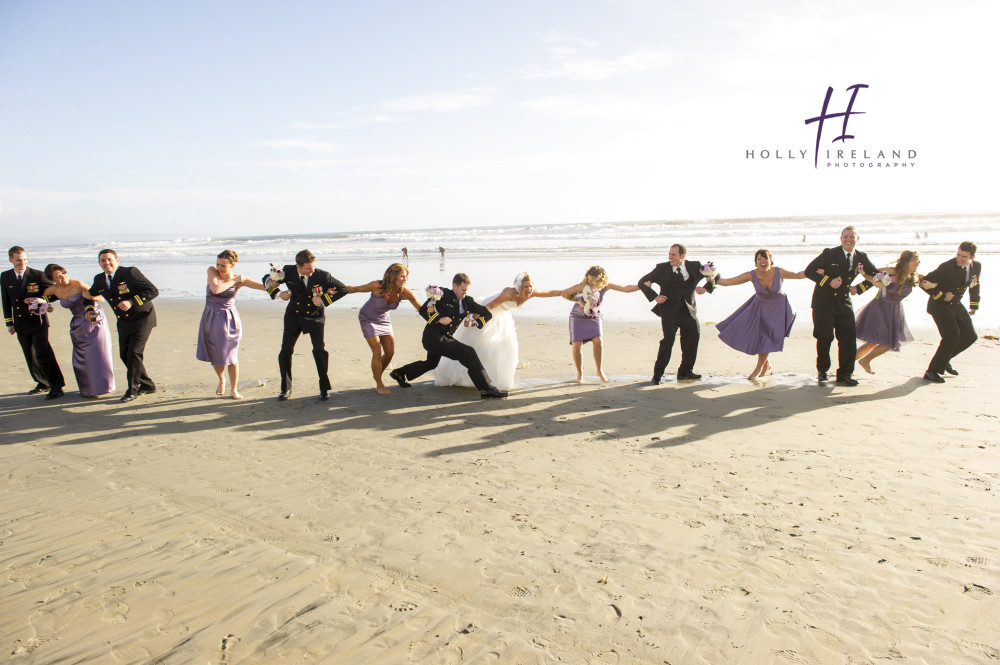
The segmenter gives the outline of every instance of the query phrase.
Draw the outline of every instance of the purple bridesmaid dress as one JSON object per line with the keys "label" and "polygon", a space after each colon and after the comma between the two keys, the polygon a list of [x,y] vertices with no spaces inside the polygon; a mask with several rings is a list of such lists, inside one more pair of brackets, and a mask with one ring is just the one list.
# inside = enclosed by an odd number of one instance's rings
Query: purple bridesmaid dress
{"label": "purple bridesmaid dress", "polygon": [[390,316],[390,311],[397,309],[401,300],[397,300],[391,304],[387,304],[383,295],[376,296],[373,292],[368,301],[360,308],[358,317],[363,334],[366,339],[371,337],[387,335],[392,335],[393,331]]}
{"label": "purple bridesmaid dress", "polygon": [[235,307],[235,300],[238,288],[234,285],[215,295],[206,286],[206,303],[200,323],[196,355],[197,360],[209,362],[214,366],[219,367],[238,364],[237,355],[242,333],[240,317]]}
{"label": "purple bridesmaid dress", "polygon": [[789,336],[796,315],[787,297],[781,290],[783,282],[779,269],[777,268],[770,289],[765,288],[759,281],[754,271],[750,273],[756,294],[724,320],[716,325],[719,332],[719,339],[734,349],[751,355],[778,352],[782,351],[785,338]]}
{"label": "purple bridesmaid dress", "polygon": [[600,306],[607,291],[607,287],[601,289],[598,302],[598,310],[595,317],[586,313],[578,301],[570,312],[569,321],[570,343],[581,342],[587,342],[597,337],[601,337],[603,333],[602,326],[602,316],[600,312]]}
{"label": "purple bridesmaid dress", "polygon": [[869,343],[888,346],[892,351],[899,352],[902,343],[912,341],[913,337],[906,323],[902,302],[913,290],[912,283],[903,284],[902,288],[894,281],[876,295],[875,299],[866,304],[858,313],[856,319],[856,334],[857,338]]}
{"label": "purple bridesmaid dress", "polygon": [[70,334],[73,348],[72,357],[73,368],[81,395],[87,397],[95,397],[112,392],[116,389],[112,365],[112,336],[101,306],[95,303],[94,311],[98,320],[91,322],[86,319],[82,295],[78,293],[71,296],[68,300],[60,299],[60,305],[70,310],[73,316],[70,322]]}

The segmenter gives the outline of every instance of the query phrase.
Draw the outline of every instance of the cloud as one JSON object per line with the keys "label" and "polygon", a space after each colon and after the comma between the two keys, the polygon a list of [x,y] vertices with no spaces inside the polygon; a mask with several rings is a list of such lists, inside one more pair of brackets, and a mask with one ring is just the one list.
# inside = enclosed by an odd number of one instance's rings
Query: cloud
{"label": "cloud", "polygon": [[274,168],[282,170],[303,171],[314,171],[340,168],[352,164],[352,160],[320,159],[284,159],[280,160],[273,160],[259,161],[252,163],[259,167]]}
{"label": "cloud", "polygon": [[368,124],[389,123],[398,122],[404,119],[400,116],[384,115],[374,115],[370,116],[361,116],[337,121],[327,122],[296,122],[291,125],[292,129],[296,129],[310,131],[333,131],[352,128],[361,125]]}
{"label": "cloud", "polygon": [[461,111],[487,105],[492,102],[494,87],[475,87],[462,91],[456,91],[429,93],[386,100],[379,105],[384,108],[396,111],[415,112],[450,112]]}
{"label": "cloud", "polygon": [[261,142],[261,146],[270,148],[283,149],[287,148],[304,150],[310,152],[324,153],[338,151],[338,146],[332,143],[317,141],[311,141],[295,139],[276,139],[273,140]]}
{"label": "cloud", "polygon": [[610,121],[634,123],[654,123],[662,120],[666,105],[652,101],[641,101],[633,99],[599,99],[562,96],[550,96],[522,102],[517,106],[532,111],[560,118],[596,119]]}
{"label": "cloud", "polygon": [[616,58],[606,59],[576,56],[575,50],[562,47],[548,50],[554,62],[544,66],[529,65],[521,69],[520,74],[521,78],[564,78],[577,81],[597,81],[621,77],[633,73],[660,69],[672,63],[674,59],[673,53],[665,50],[641,47]]}

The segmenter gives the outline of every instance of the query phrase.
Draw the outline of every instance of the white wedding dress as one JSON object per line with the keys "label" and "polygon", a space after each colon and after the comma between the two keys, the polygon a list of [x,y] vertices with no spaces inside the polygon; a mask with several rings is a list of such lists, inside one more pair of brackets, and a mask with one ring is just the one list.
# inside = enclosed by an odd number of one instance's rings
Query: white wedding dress
{"label": "white wedding dress", "polygon": [[[519,307],[514,301],[506,301],[491,311],[492,317],[481,330],[474,326],[460,326],[453,339],[473,347],[491,380],[492,384],[502,391],[508,391],[513,387],[515,370],[518,364],[518,344],[512,311]],[[434,373],[436,386],[474,386],[465,367],[456,361],[443,357]],[[483,301],[492,302],[499,294]]]}

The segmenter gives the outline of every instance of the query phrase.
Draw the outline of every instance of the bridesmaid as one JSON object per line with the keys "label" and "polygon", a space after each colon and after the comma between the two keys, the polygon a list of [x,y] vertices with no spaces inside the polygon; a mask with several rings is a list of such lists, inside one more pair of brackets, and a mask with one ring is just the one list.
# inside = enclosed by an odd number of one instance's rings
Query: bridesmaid
{"label": "bridesmaid", "polygon": [[734,349],[752,355],[757,354],[757,363],[748,380],[764,376],[770,369],[768,358],[770,353],[783,351],[784,338],[789,337],[796,315],[782,287],[784,279],[804,279],[804,271],[796,273],[774,266],[771,252],[766,249],[758,249],[754,256],[755,269],[732,278],[715,280],[717,285],[728,286],[752,282],[755,290],[754,295],[728,317],[716,326],[719,331],[719,339]]}
{"label": "bridesmaid", "polygon": [[[887,286],[881,286],[874,300],[868,303],[857,313],[856,334],[857,338],[865,342],[858,350],[856,357],[857,364],[870,374],[874,374],[871,365],[871,361],[890,350],[898,353],[902,343],[912,341],[913,337],[906,324],[902,302],[923,278],[917,272],[920,261],[917,251],[907,250],[901,253],[894,266],[880,269],[890,275],[891,281]],[[928,288],[934,288],[936,284],[924,281]],[[873,276],[864,275],[870,281],[874,281]]]}
{"label": "bridesmaid", "polygon": [[581,282],[562,291],[562,297],[577,301],[570,313],[569,320],[570,343],[572,347],[572,355],[576,370],[576,383],[582,383],[582,344],[589,342],[593,342],[593,352],[598,375],[602,383],[606,383],[608,378],[603,371],[602,315],[600,309],[605,293],[609,290],[631,293],[639,290],[638,285],[621,286],[616,284],[609,283],[606,271],[600,266],[593,266],[587,270]]}
{"label": "bridesmaid", "polygon": [[100,296],[94,297],[89,294],[89,286],[78,280],[70,279],[65,269],[57,264],[49,264],[44,271],[45,276],[55,284],[44,290],[43,295],[57,297],[61,305],[71,311],[70,332],[73,350],[72,359],[74,371],[81,396],[93,398],[116,391],[112,363],[112,335],[102,308],[96,305],[93,310],[97,318],[92,322],[86,318],[84,301],[102,301]]}
{"label": "bridesmaid", "polygon": [[206,305],[200,322],[196,358],[211,363],[219,381],[216,394],[221,397],[225,392],[225,373],[227,368],[231,386],[231,397],[237,400],[244,399],[238,390],[238,367],[237,354],[242,334],[241,319],[235,307],[235,298],[240,288],[247,287],[258,290],[265,290],[263,283],[232,272],[234,266],[238,261],[237,252],[226,250],[218,255],[216,265],[207,269]]}
{"label": "bridesmaid", "polygon": [[370,298],[361,308],[358,316],[362,332],[372,352],[371,369],[376,385],[376,391],[380,394],[387,395],[391,392],[383,385],[382,375],[394,355],[394,339],[390,315],[390,311],[397,309],[400,302],[405,299],[411,303],[417,311],[421,304],[411,290],[406,287],[409,274],[408,270],[402,263],[394,263],[387,268],[382,279],[359,286],[348,286],[348,293],[371,292]]}

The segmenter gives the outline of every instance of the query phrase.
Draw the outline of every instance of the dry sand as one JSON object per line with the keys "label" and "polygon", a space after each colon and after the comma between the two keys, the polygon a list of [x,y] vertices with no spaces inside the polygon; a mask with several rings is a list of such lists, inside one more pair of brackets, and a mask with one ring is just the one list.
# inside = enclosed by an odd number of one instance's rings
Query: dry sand
{"label": "dry sand", "polygon": [[[23,394],[31,385],[15,340],[7,339],[0,365],[0,455],[4,477],[0,490],[0,661],[8,663],[672,663],[982,663],[1000,660],[1000,476],[997,342],[983,339],[955,362],[962,375],[935,386],[919,378],[937,342],[933,334],[875,361],[876,372],[854,389],[816,385],[807,311],[767,380],[754,384],[742,379],[754,362],[723,345],[706,325],[697,369],[706,377],[698,383],[645,384],[658,340],[657,320],[606,326],[606,368],[612,383],[575,385],[564,324],[520,319],[521,385],[506,401],[483,401],[471,390],[419,384],[379,397],[368,374],[369,357],[352,312],[335,304],[327,328],[335,395],[319,403],[308,339],[297,346],[295,398],[275,401],[282,305],[260,302],[258,293],[241,304],[246,333],[241,353],[244,402],[216,398],[213,372],[193,357],[201,303],[158,301],[160,323],[147,349],[147,364],[161,391],[126,405],[114,397],[85,401],[72,392],[54,403]],[[420,357],[420,318],[403,308],[395,315],[398,365]],[[56,314],[51,338],[73,391],[66,312]]]}

